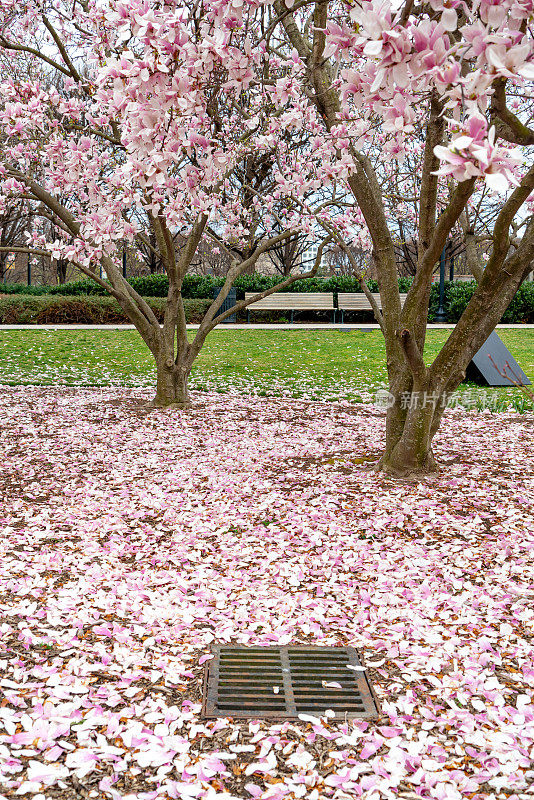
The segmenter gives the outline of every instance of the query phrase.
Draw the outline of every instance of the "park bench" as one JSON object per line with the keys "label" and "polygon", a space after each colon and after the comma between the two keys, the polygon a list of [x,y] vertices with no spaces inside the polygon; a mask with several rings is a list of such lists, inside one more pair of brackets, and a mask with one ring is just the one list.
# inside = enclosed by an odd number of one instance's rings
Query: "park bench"
{"label": "park bench", "polygon": [[[338,308],[341,312],[341,324],[344,320],[344,311],[372,311],[371,304],[363,292],[359,293],[338,293]],[[379,308],[381,309],[381,299],[379,293],[373,293],[373,296],[377,303]],[[404,305],[406,298],[406,293],[400,293],[401,305]]]}
{"label": "park bench", "polygon": [[[247,323],[250,318],[250,310],[277,310],[275,311],[287,310],[291,311],[291,316],[290,320],[293,324],[295,311],[315,310],[325,310],[331,312],[333,321],[335,321],[334,295],[331,293],[286,293],[278,292],[268,296],[250,305],[247,309]],[[245,300],[250,299],[256,293],[245,293]]]}

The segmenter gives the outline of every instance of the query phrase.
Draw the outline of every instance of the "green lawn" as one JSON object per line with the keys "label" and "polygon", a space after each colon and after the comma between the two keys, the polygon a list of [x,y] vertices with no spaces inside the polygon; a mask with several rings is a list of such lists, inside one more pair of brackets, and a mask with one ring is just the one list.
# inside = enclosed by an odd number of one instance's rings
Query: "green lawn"
{"label": "green lawn", "polygon": [[[192,388],[222,391],[239,390],[322,399],[370,400],[386,378],[383,340],[379,331],[233,330],[227,328],[214,331],[208,339],[192,374]],[[143,342],[135,331],[69,330],[54,331],[38,330],[0,331],[0,384],[71,385],[103,386],[107,385],[150,386],[154,383],[152,360]],[[498,333],[529,377],[534,383],[534,330],[502,330]],[[488,390],[488,395],[497,399],[499,407],[507,407],[510,400],[520,409],[522,403],[520,390]],[[429,363],[448,336],[448,330],[430,330],[425,355]],[[484,390],[465,385],[461,387],[466,405],[484,400]]]}

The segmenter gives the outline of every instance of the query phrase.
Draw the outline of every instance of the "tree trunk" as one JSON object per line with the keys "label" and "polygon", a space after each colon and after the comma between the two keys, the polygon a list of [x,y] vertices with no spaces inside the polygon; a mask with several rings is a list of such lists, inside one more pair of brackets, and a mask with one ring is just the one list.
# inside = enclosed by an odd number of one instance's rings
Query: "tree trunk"
{"label": "tree trunk", "polygon": [[187,408],[191,406],[191,400],[188,388],[188,383],[190,371],[190,367],[184,365],[176,364],[171,359],[157,360],[157,379],[156,394],[150,406],[158,408],[165,408],[169,407],[180,408]]}
{"label": "tree trunk", "polygon": [[431,392],[412,392],[406,394],[387,410],[386,429],[386,445],[385,450],[377,465],[378,469],[392,475],[403,476],[415,476],[437,471],[437,466],[432,450],[432,441],[439,427],[444,408],[439,397]]}
{"label": "tree trunk", "polygon": [[57,276],[58,284],[62,285],[66,283],[67,270],[68,266],[68,261],[64,259],[61,259],[56,262],[57,270]]}

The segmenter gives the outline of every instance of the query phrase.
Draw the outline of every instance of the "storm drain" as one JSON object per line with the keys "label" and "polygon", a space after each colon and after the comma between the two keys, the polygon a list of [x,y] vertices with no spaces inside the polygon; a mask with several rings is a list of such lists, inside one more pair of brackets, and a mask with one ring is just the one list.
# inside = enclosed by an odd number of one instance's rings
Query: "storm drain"
{"label": "storm drain", "polygon": [[297,718],[299,714],[324,715],[325,710],[331,710],[337,719],[360,717],[369,718],[378,716],[378,707],[373,692],[354,648],[336,648],[295,646],[250,648],[246,647],[212,645],[213,658],[205,666],[203,717],[266,718]]}

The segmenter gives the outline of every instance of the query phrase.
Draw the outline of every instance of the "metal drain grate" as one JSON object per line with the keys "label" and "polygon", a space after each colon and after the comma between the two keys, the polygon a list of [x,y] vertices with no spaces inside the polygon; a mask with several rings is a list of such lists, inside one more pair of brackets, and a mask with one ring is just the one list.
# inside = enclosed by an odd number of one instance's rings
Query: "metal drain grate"
{"label": "metal drain grate", "polygon": [[378,716],[378,704],[364,671],[349,668],[361,666],[357,651],[353,648],[338,648],[295,646],[279,647],[245,647],[212,645],[213,658],[206,665],[204,688],[203,717],[262,718],[296,718],[302,713],[321,715],[328,709],[335,711],[335,718],[341,719],[357,717],[369,718]]}

